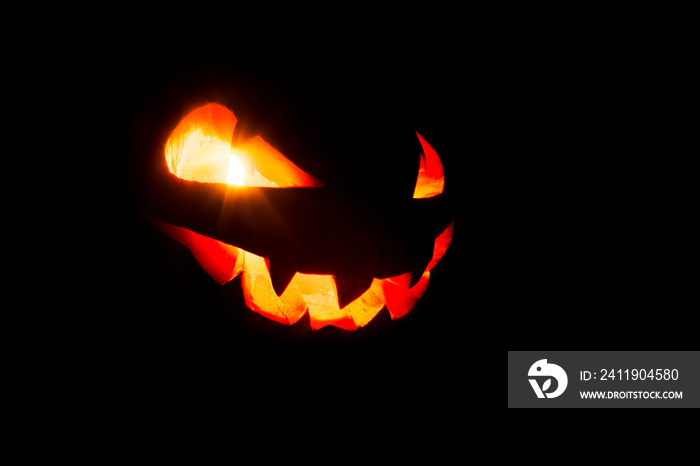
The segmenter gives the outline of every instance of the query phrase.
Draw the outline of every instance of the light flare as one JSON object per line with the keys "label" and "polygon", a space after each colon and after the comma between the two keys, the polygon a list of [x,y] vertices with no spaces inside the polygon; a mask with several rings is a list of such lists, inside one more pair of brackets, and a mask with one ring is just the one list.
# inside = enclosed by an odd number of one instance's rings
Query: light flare
{"label": "light flare", "polygon": [[232,150],[228,157],[229,165],[226,183],[230,185],[243,185],[244,175],[244,168],[242,164],[236,155],[238,151],[236,150]]}

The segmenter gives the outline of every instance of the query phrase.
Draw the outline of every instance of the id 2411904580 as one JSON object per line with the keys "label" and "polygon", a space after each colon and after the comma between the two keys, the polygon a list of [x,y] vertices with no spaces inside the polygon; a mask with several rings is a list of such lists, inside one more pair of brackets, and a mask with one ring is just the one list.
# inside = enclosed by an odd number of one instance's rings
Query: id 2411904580
{"label": "id 2411904580", "polygon": [[634,381],[638,380],[675,381],[679,379],[679,373],[677,369],[616,369],[602,369],[598,372],[584,371],[580,371],[580,381],[601,380],[630,380]]}

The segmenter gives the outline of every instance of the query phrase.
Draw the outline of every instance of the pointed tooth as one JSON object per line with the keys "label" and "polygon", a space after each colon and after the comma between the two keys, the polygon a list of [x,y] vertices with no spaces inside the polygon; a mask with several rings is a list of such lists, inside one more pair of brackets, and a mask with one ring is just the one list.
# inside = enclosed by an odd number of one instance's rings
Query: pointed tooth
{"label": "pointed tooth", "polygon": [[424,272],[425,269],[420,270],[420,271],[417,269],[412,272],[410,284],[409,283],[409,288],[413,288],[418,282],[422,276]]}
{"label": "pointed tooth", "polygon": [[344,308],[349,304],[358,298],[371,286],[373,279],[371,276],[367,276],[353,275],[349,274],[334,277],[339,306],[340,310]]}
{"label": "pointed tooth", "polygon": [[433,255],[434,244],[434,240],[432,241],[421,241],[421,246],[418,251],[412,264],[411,280],[409,288],[411,288],[416,285],[422,276],[431,260]]}
{"label": "pointed tooth", "polygon": [[269,271],[273,288],[277,296],[281,296],[284,292],[296,273],[296,269],[292,263],[284,260],[278,260],[272,261],[266,258],[266,263]]}

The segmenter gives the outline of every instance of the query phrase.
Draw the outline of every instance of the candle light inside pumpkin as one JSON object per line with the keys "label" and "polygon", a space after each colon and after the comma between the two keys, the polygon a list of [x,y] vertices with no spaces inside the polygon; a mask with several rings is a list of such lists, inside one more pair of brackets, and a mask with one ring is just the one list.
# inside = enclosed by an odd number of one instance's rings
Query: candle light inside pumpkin
{"label": "candle light inside pumpkin", "polygon": [[228,157],[229,161],[228,176],[227,174],[226,183],[232,185],[243,185],[244,173],[244,168],[242,164],[235,154],[239,151],[232,150]]}

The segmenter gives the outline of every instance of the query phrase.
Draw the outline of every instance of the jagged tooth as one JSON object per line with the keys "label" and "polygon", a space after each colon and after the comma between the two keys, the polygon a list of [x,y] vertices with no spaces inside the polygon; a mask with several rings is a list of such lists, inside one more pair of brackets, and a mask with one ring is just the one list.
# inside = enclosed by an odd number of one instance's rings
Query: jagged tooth
{"label": "jagged tooth", "polygon": [[334,276],[338,300],[339,308],[342,309],[362,295],[371,286],[373,279],[371,276],[348,275]]}
{"label": "jagged tooth", "polygon": [[293,263],[282,260],[271,261],[266,258],[266,263],[269,271],[273,288],[278,297],[282,295],[293,278],[297,271],[293,264]]}
{"label": "jagged tooth", "polygon": [[422,276],[433,256],[434,241],[426,242],[428,241],[421,241],[421,247],[416,255],[412,265],[410,288],[416,285]]}
{"label": "jagged tooth", "polygon": [[424,268],[419,271],[418,269],[414,270],[411,275],[411,280],[409,286],[409,288],[413,288],[418,282],[422,276],[425,269],[426,268]]}

